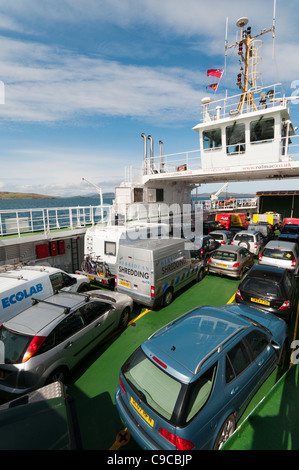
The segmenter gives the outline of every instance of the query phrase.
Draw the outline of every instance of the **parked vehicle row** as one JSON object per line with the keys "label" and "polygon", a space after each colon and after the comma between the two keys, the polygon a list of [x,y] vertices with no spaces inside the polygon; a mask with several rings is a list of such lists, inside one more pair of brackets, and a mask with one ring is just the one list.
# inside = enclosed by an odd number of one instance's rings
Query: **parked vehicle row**
{"label": "parked vehicle row", "polygon": [[[53,287],[52,294],[42,298],[32,291],[30,297],[33,305],[5,321],[0,328],[0,395],[9,397],[22,395],[55,380],[65,381],[69,372],[115,329],[127,327],[134,300],[152,307],[158,304],[169,305],[175,291],[192,281],[202,279],[206,261],[209,272],[241,279],[246,270],[250,270],[236,291],[236,303],[220,307],[198,307],[165,326],[146,341],[127,359],[121,369],[116,395],[116,406],[123,422],[142,449],[157,450],[219,449],[232,433],[248,402],[262,383],[275,367],[283,363],[288,334],[286,322],[290,319],[295,304],[296,292],[296,276],[299,268],[299,248],[297,244],[273,239],[266,222],[267,236],[256,230],[239,230],[235,235],[229,230],[217,230],[203,237],[201,248],[191,244],[187,249],[185,240],[146,240],[123,244],[119,249],[117,276],[117,291],[90,290],[84,293],[66,292]],[[258,257],[258,264],[254,264],[254,257]]]}

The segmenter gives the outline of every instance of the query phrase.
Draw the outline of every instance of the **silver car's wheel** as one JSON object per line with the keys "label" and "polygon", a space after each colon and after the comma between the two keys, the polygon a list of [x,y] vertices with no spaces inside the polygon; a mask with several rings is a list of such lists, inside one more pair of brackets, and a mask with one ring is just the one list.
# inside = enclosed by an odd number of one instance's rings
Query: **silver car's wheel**
{"label": "silver car's wheel", "polygon": [[125,329],[127,326],[129,321],[130,311],[129,307],[126,307],[123,311],[120,318],[119,324],[119,328],[121,329]]}
{"label": "silver car's wheel", "polygon": [[46,383],[49,384],[58,381],[65,384],[67,379],[68,373],[66,369],[60,368],[55,370],[54,370],[48,378]]}
{"label": "silver car's wheel", "polygon": [[226,420],[222,426],[219,432],[214,445],[214,450],[219,450],[224,444],[232,434],[234,432],[236,423],[234,415],[232,413]]}

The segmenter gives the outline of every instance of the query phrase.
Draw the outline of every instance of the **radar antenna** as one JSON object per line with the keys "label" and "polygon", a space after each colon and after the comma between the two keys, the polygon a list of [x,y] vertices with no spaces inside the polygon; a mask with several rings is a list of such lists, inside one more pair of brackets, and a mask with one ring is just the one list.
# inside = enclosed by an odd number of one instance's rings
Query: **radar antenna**
{"label": "radar antenna", "polygon": [[254,36],[251,35],[251,26],[246,27],[248,23],[248,18],[244,17],[239,18],[236,23],[236,26],[240,28],[240,40],[229,46],[227,44],[227,39],[225,46],[225,55],[227,55],[227,50],[233,47],[238,47],[238,53],[242,62],[241,69],[237,77],[237,86],[243,91],[238,105],[237,114],[243,114],[245,103],[247,103],[247,112],[256,111],[257,109],[254,99],[254,94],[261,89],[261,85],[258,85],[258,81],[261,77],[260,65],[262,61],[262,56],[261,52],[262,46],[262,40],[258,39],[257,38],[269,32],[273,31],[273,42],[275,35],[275,2],[274,4],[274,12],[273,25],[271,29],[262,31],[258,34]]}

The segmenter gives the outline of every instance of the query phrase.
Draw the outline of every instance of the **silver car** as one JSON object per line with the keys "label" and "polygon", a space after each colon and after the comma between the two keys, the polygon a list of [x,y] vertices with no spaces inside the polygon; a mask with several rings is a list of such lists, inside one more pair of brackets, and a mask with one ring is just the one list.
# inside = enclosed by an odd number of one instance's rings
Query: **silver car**
{"label": "silver car", "polygon": [[110,300],[108,297],[102,298],[99,293],[92,291],[90,295],[64,292],[60,291],[55,295],[51,296],[44,300],[34,300],[35,304],[21,313],[4,323],[0,329],[0,396],[7,399],[27,393],[48,383],[58,380],[65,382],[70,371],[94,348],[114,330],[119,327],[123,328],[127,325],[132,304],[130,299],[123,295],[119,295],[109,292]]}
{"label": "silver car", "polygon": [[244,247],[253,254],[258,257],[264,246],[266,241],[262,234],[257,231],[253,231],[243,230],[245,231],[240,231],[235,235],[231,245],[241,246]]}
{"label": "silver car", "polygon": [[265,247],[259,258],[258,264],[263,264],[285,268],[293,271],[295,275],[298,274],[299,268],[299,248],[297,243],[294,243],[285,241],[273,240],[268,243]]}
{"label": "silver car", "polygon": [[252,267],[254,263],[254,258],[253,254],[249,252],[246,248],[240,246],[228,245],[224,245],[220,248],[219,248],[211,254],[207,264],[208,266],[209,273],[213,273],[241,279],[246,269]]}

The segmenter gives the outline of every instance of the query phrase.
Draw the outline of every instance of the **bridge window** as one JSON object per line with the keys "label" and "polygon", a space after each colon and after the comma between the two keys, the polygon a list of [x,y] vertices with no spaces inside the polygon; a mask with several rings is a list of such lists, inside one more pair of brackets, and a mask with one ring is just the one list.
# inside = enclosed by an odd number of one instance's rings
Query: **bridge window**
{"label": "bridge window", "polygon": [[274,138],[274,118],[264,118],[266,119],[261,119],[254,121],[253,120],[250,124],[250,142],[253,143],[262,143],[273,140]]}
{"label": "bridge window", "polygon": [[222,146],[221,128],[217,128],[209,131],[204,131],[203,134],[203,140],[204,150],[214,149],[217,148],[221,148]]}
{"label": "bridge window", "polygon": [[245,124],[237,124],[235,123],[231,126],[227,126],[226,129],[226,145],[227,153],[230,154],[237,154],[244,153],[245,151]]}

